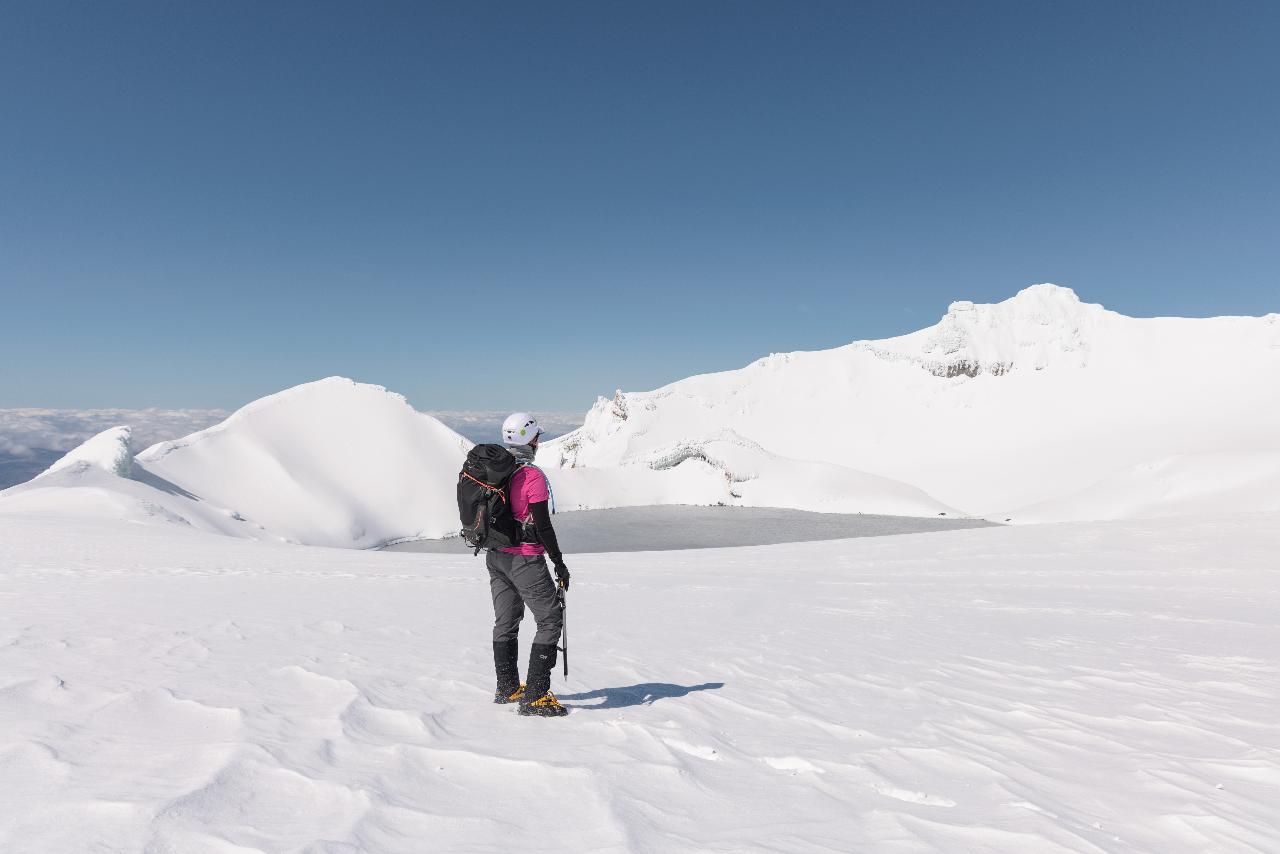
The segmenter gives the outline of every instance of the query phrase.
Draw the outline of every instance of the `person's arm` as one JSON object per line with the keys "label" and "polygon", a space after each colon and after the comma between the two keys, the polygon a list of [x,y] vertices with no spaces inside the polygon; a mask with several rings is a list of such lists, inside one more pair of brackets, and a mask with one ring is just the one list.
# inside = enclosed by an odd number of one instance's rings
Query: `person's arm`
{"label": "person's arm", "polygon": [[529,504],[529,508],[540,542],[545,548],[555,567],[556,577],[566,589],[568,587],[569,575],[552,525],[548,500]]}
{"label": "person's arm", "polygon": [[554,563],[563,563],[563,558],[551,520],[548,500],[529,504],[529,508],[540,543],[545,547],[549,556]]}

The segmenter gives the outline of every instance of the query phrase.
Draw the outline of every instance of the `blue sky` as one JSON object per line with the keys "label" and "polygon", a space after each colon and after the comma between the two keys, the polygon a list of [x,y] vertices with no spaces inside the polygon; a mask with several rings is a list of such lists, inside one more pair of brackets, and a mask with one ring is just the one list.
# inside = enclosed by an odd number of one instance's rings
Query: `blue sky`
{"label": "blue sky", "polygon": [[952,300],[999,301],[1032,282],[1053,281],[1126,314],[1262,314],[1280,307],[1280,3],[817,3],[65,3],[43,0],[0,5],[0,406],[232,407],[299,382],[338,373],[403,391],[418,408],[581,409],[615,388],[648,389],[689,374],[739,366],[770,351],[817,349],[931,325]]}

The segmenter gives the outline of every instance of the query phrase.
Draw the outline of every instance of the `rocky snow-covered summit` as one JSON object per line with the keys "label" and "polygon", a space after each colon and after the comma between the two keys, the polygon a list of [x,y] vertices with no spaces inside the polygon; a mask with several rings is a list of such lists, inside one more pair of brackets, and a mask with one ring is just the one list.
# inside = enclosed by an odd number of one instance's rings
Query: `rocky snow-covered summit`
{"label": "rocky snow-covered summit", "polygon": [[976,376],[981,373],[998,376],[1019,369],[1041,370],[1051,366],[1086,367],[1092,341],[1103,327],[1120,316],[1098,305],[1082,303],[1072,290],[1052,284],[1038,284],[1025,289],[1012,298],[994,305],[978,305],[968,301],[953,302],[939,324],[912,334],[879,342],[864,342],[858,346],[884,359],[909,361],[939,377]]}
{"label": "rocky snow-covered summit", "polygon": [[[938,324],[898,338],[859,342],[831,350],[770,355],[738,370],[695,376],[649,392],[623,392],[597,401],[580,429],[547,444],[544,463],[570,470],[647,469],[690,438],[729,431],[762,453],[835,465],[912,485],[940,502],[970,513],[1014,518],[1018,508],[1081,492],[1118,473],[1151,460],[1226,449],[1265,453],[1280,449],[1280,324],[1277,317],[1131,318],[1082,301],[1069,289],[1042,283],[994,305],[954,302]],[[1088,513],[1075,503],[1072,514]]]}

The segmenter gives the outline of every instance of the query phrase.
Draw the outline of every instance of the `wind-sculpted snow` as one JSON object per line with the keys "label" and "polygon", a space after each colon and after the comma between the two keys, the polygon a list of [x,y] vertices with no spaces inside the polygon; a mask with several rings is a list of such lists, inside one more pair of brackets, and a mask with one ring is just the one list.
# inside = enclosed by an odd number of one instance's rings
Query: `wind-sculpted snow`
{"label": "wind-sculpted snow", "polygon": [[89,439],[54,463],[41,476],[46,476],[62,470],[74,467],[95,467],[114,475],[127,478],[131,473],[133,457],[131,446],[132,432],[129,426],[119,426],[108,429]]}
{"label": "wind-sculpted snow", "polygon": [[1278,516],[1025,526],[752,548],[577,557],[569,600],[573,670],[553,686],[572,714],[561,721],[530,720],[492,702],[488,580],[480,558],[305,548],[100,520],[0,514],[0,850],[17,852],[442,851],[510,851],[526,839],[552,852],[883,851],[1092,854],[1280,851],[1279,587],[1274,583],[1280,528]]}
{"label": "wind-sculpted snow", "polygon": [[0,493],[0,515],[28,519],[41,516],[63,518],[69,526],[85,520],[104,520],[146,523],[174,524],[189,529],[253,539],[284,539],[233,510],[217,506],[147,472],[141,466],[133,465],[130,478],[81,461]]}
{"label": "wind-sculpted snow", "polygon": [[96,515],[141,522],[175,522],[194,529],[251,538],[355,548],[372,547],[397,538],[442,536],[458,530],[453,482],[470,443],[429,416],[414,411],[399,395],[341,378],[331,378],[291,389],[246,406],[219,424],[179,440],[157,444],[131,458],[126,427],[99,435],[70,453],[43,476],[0,493],[0,513],[59,512],[71,518]]}
{"label": "wind-sculpted snow", "polygon": [[681,438],[612,466],[574,466],[575,444],[553,444],[539,457],[546,456],[559,510],[577,510],[669,504],[692,504],[790,508],[821,512],[929,516],[952,514],[956,511],[910,485],[854,470],[837,462],[790,459],[773,454],[731,430],[721,429],[701,438]]}
{"label": "wind-sculpted snow", "polygon": [[[724,494],[720,503],[816,510],[824,512],[873,513],[896,515],[936,515],[956,512],[914,487],[854,470],[833,462],[787,459],[770,453],[755,443],[728,429],[703,439],[686,440],[653,452],[640,462],[652,470],[663,471],[691,463],[700,463],[723,478]],[[576,471],[561,472],[561,479],[572,478]],[[617,472],[620,480],[628,475],[625,468]]]}
{"label": "wind-sculpted snow", "polygon": [[[732,434],[764,455],[834,465],[906,484],[959,511],[1003,519],[1021,508],[1079,494],[1134,467],[1176,456],[1229,450],[1265,456],[1280,451],[1280,316],[1134,319],[1082,302],[1068,289],[1038,284],[997,305],[954,303],[938,325],[899,338],[856,343],[829,351],[774,354],[739,370],[691,377],[651,392],[618,392],[611,398],[600,398],[579,429],[546,445],[544,465],[578,472],[631,471],[700,437]],[[818,510],[832,496],[815,489],[804,504],[776,505]],[[1110,516],[1108,508],[1075,504],[1072,516]],[[1212,478],[1204,484],[1205,503],[1179,505],[1211,510]],[[771,492],[769,476],[753,479],[762,501]]]}
{"label": "wind-sculpted snow", "polygon": [[185,438],[153,446],[136,457],[146,471],[220,506],[231,508],[279,536],[299,543],[366,548],[407,536],[444,536],[458,528],[454,482],[470,443],[432,417],[415,411],[402,397],[379,387],[335,377],[300,386],[249,404],[218,425]]}
{"label": "wind-sculpted snow", "polygon": [[906,360],[941,378],[974,377],[982,373],[999,376],[1014,370],[1042,370],[1051,366],[1087,367],[1093,341],[1112,319],[1121,317],[1096,305],[1083,304],[1071,290],[1048,284],[1030,286],[1012,298],[996,305],[976,305],[968,300],[952,303],[943,319],[934,327],[903,337],[882,342],[866,342],[860,346],[882,358]]}

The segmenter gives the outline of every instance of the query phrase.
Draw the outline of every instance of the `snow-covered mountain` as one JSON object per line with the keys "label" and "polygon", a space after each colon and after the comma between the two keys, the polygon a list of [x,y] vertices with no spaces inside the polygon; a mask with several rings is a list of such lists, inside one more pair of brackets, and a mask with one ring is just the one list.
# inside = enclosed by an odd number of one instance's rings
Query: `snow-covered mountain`
{"label": "snow-covered mountain", "polygon": [[402,397],[379,387],[333,376],[264,398],[239,410],[221,424],[174,442],[157,444],[138,455],[137,460],[146,470],[220,505],[230,507],[273,532],[306,544],[365,547],[403,536],[443,536],[458,528],[454,480],[471,443],[432,417],[415,411]]}
{"label": "snow-covered mountain", "polygon": [[[927,516],[963,513],[1024,522],[1280,509],[1280,316],[1133,319],[1081,301],[1067,288],[1038,284],[997,305],[954,303],[938,324],[908,335],[821,351],[772,355],[739,370],[695,376],[655,390],[599,399],[578,430],[545,444],[538,461],[549,472],[559,510],[662,504],[718,504]],[[0,512],[50,511],[176,522],[219,533],[327,546],[370,547],[401,538],[444,536],[458,529],[453,482],[470,442],[386,389],[336,377],[300,386],[249,404],[218,425],[132,456],[127,426],[106,430],[70,453],[36,480],[0,493]]]}
{"label": "snow-covered mountain", "polygon": [[911,516],[960,515],[956,509],[939,502],[915,486],[827,461],[792,458],[776,454],[728,429],[715,434],[691,437],[648,453],[633,463],[590,467],[565,467],[554,449],[543,451],[551,465],[543,465],[553,483],[558,509],[569,510],[664,504],[686,504],[789,508],[819,512],[866,513]]}
{"label": "snow-covered mountain", "polygon": [[35,480],[0,493],[0,512],[51,511],[175,522],[219,533],[316,545],[363,548],[401,537],[436,537],[455,533],[458,526],[453,483],[470,443],[435,419],[412,409],[403,398],[382,388],[333,377],[286,390],[247,405],[220,424],[176,441],[157,444],[133,457],[128,453],[128,428],[110,429],[74,450]]}
{"label": "snow-covered mountain", "polygon": [[[159,443],[133,456],[127,425],[107,430],[76,448],[34,481],[0,492],[0,512],[60,514],[182,524],[208,532],[313,545],[368,549],[396,540],[448,536],[458,531],[454,483],[470,442],[430,416],[414,411],[403,398],[380,387],[334,377],[292,388],[247,405],[219,424],[176,441]],[[661,504],[740,504],[926,516],[955,512],[911,485],[841,467],[781,457],[728,432],[701,440],[690,440],[641,466],[554,471],[552,478],[558,510]]]}
{"label": "snow-covered mountain", "polygon": [[[650,392],[622,392],[596,403],[580,429],[548,444],[542,464],[572,470],[646,469],[693,444],[727,436],[762,453],[844,467],[910,484],[940,501],[970,513],[1018,517],[1018,508],[1040,503],[1036,518],[1045,519],[1046,501],[1080,493],[1135,466],[1183,455],[1227,451],[1261,460],[1280,449],[1280,316],[1134,319],[1079,300],[1070,289],[1042,283],[993,306],[957,301],[936,325],[898,338],[855,343],[832,350],[771,355],[739,370],[692,377]],[[752,475],[727,461],[711,461],[724,474],[724,500],[734,503],[732,484]],[[1090,517],[1089,506],[1075,506],[1071,513]],[[1098,516],[1110,516],[1114,500]]]}

